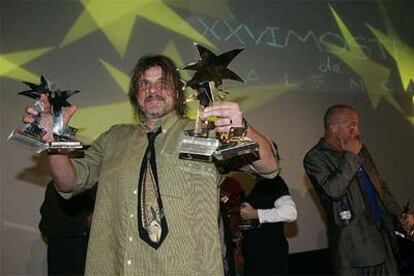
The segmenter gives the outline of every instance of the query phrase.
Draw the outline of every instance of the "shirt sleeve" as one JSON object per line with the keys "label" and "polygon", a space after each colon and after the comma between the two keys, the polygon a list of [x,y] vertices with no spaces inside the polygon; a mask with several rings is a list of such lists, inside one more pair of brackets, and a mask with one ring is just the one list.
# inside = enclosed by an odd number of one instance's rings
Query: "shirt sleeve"
{"label": "shirt sleeve", "polygon": [[297,219],[297,212],[295,203],[290,195],[284,195],[277,199],[274,203],[274,208],[268,209],[258,209],[258,215],[260,223],[288,222],[291,222]]}
{"label": "shirt sleeve", "polygon": [[[269,173],[259,173],[252,164],[248,164],[247,166],[248,170],[249,170],[255,174],[260,176],[264,178],[271,179],[277,177],[280,171],[280,168],[278,168],[274,171]],[[276,160],[280,160],[278,150],[276,143],[267,138],[271,146],[272,152]]]}
{"label": "shirt sleeve", "polygon": [[71,192],[59,192],[62,197],[66,199],[72,198],[72,197],[81,193],[86,190],[91,188],[98,182],[101,164],[104,152],[105,145],[107,142],[109,136],[110,130],[101,135],[92,143],[91,147],[87,149],[84,153],[84,157],[81,158],[71,159],[73,165],[75,170],[75,184]]}

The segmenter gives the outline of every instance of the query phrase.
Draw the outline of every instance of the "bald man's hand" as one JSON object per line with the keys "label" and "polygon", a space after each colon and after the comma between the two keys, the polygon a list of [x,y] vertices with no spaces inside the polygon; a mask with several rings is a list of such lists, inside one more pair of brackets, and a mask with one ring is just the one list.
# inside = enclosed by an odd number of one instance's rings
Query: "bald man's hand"
{"label": "bald man's hand", "polygon": [[341,146],[343,151],[349,151],[357,155],[359,154],[362,147],[362,142],[357,138],[353,138],[355,139],[351,139],[345,142],[343,140],[339,140],[341,141]]}

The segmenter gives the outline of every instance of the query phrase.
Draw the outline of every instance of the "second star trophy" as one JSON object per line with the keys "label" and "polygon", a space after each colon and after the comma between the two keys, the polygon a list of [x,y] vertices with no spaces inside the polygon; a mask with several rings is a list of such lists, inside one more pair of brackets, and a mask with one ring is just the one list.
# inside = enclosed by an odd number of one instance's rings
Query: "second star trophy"
{"label": "second star trophy", "polygon": [[240,127],[231,127],[228,133],[217,135],[210,121],[201,119],[199,115],[207,106],[214,104],[215,101],[223,99],[226,93],[222,86],[224,78],[243,82],[241,78],[235,73],[227,68],[228,64],[244,49],[240,48],[229,51],[217,56],[212,52],[198,44],[196,44],[201,60],[189,64],[180,69],[195,71],[194,76],[185,84],[196,91],[196,97],[199,102],[199,107],[195,124],[195,128],[186,132],[181,144],[179,157],[183,159],[209,162],[213,162],[219,165],[224,165],[230,160],[244,163],[253,161],[259,159],[259,148],[257,143],[245,136],[247,130],[247,126],[244,119],[244,126]]}
{"label": "second star trophy", "polygon": [[[81,142],[74,139],[77,129],[64,124],[62,114],[63,108],[72,105],[66,100],[71,96],[81,91],[64,90],[56,89],[53,84],[41,75],[40,84],[25,82],[24,83],[30,87],[30,90],[19,92],[19,94],[35,99],[34,108],[39,114],[35,118],[34,122],[26,125],[24,129],[15,129],[9,136],[7,140],[13,143],[30,149],[37,153],[42,152],[46,150],[52,152],[64,152],[83,149]],[[50,105],[53,122],[53,134],[56,141],[48,142],[43,140],[42,138],[45,133],[45,129],[40,124],[40,118],[43,111],[44,113],[44,107],[40,99],[42,94],[45,94],[48,98]]]}

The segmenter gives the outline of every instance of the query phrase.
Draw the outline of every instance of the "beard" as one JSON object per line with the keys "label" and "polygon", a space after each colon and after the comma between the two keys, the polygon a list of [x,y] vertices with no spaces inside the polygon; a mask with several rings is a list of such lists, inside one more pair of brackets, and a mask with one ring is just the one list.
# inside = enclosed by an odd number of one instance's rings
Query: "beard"
{"label": "beard", "polygon": [[170,105],[168,101],[166,101],[165,97],[164,97],[160,95],[150,95],[144,99],[144,104],[140,106],[141,112],[145,119],[146,118],[153,118],[157,119],[162,117],[174,109],[175,109],[175,104]]}

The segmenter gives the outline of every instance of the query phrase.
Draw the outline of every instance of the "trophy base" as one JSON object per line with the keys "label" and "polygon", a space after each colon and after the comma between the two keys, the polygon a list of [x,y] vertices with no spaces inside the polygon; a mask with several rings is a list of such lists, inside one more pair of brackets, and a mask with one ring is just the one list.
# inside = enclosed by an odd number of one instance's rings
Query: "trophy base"
{"label": "trophy base", "polygon": [[42,140],[35,136],[29,133],[17,129],[13,131],[12,131],[7,140],[8,141],[14,144],[38,153],[48,149],[49,146],[47,142]]}
{"label": "trophy base", "polygon": [[51,151],[55,151],[66,150],[70,151],[75,150],[79,150],[84,148],[80,141],[54,141],[52,142],[48,142],[49,146],[48,150]]}
{"label": "trophy base", "polygon": [[223,161],[234,158],[240,156],[244,156],[249,155],[251,160],[258,159],[259,157],[259,148],[258,144],[251,140],[240,140],[242,141],[230,142],[221,144],[216,150],[213,154],[214,158],[219,161]]}
{"label": "trophy base", "polygon": [[40,153],[46,150],[53,152],[70,151],[83,149],[83,145],[78,141],[58,141],[48,142],[41,139],[27,132],[21,130],[15,129],[17,130],[12,131],[7,140],[7,141],[35,152],[36,153]]}
{"label": "trophy base", "polygon": [[219,140],[214,138],[207,138],[190,136],[186,136],[182,141],[180,149],[179,157],[180,159],[206,162],[213,163],[213,154],[215,150],[219,147]]}
{"label": "trophy base", "polygon": [[219,139],[190,136],[185,136],[182,141],[180,149],[179,158],[181,159],[206,162],[210,163],[214,162],[222,166],[227,160],[233,160],[239,165],[242,163],[248,163],[259,159],[259,145],[250,139],[239,139],[225,143],[221,143]]}

